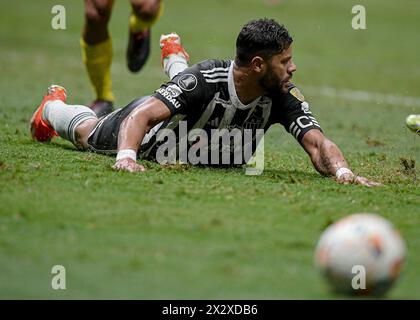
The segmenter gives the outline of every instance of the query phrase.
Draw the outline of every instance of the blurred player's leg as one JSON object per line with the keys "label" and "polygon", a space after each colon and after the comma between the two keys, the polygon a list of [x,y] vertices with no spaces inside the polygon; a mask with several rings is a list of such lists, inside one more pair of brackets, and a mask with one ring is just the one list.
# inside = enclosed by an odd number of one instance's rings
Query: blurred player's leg
{"label": "blurred player's leg", "polygon": [[130,71],[137,72],[143,67],[146,62],[150,52],[150,46],[151,28],[159,19],[163,11],[163,3],[159,0],[130,0],[132,8],[132,12],[130,16],[129,27],[129,40],[127,50],[127,65]]}
{"label": "blurred player's leg", "polygon": [[87,137],[98,121],[96,114],[88,107],[80,105],[66,105],[66,92],[64,87],[53,85],[48,88],[47,93],[44,97],[42,102],[31,118],[31,134],[34,140],[42,142],[50,141],[53,136],[59,136],[71,142],[77,147],[85,150]]}
{"label": "blurred player's leg", "polygon": [[96,93],[96,99],[90,106],[99,117],[112,111],[113,107],[114,96],[112,90],[112,86],[110,72],[113,52],[112,51],[112,42],[108,30],[108,23],[110,19],[114,0],[85,0],[85,22],[83,36],[80,42],[81,44],[83,61],[85,65],[91,82]]}
{"label": "blurred player's leg", "polygon": [[175,33],[171,33],[166,35],[161,35],[160,39],[161,57],[162,65],[164,69],[166,75],[171,79],[179,73],[188,68],[188,64],[189,56],[182,46],[180,37]]}

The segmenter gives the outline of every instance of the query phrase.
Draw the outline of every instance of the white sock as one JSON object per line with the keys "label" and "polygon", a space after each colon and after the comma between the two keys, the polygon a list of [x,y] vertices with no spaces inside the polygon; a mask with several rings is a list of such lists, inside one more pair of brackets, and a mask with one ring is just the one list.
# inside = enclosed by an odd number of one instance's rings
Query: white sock
{"label": "white sock", "polygon": [[79,105],[68,105],[60,100],[55,100],[46,103],[43,111],[42,118],[48,121],[52,127],[59,135],[61,137],[71,142],[77,146],[77,143],[75,134],[75,130],[80,123],[88,119],[98,119],[95,113],[89,108],[85,106]]}
{"label": "white sock", "polygon": [[188,66],[187,60],[183,56],[176,54],[171,54],[166,58],[164,59],[163,64],[165,74],[171,79],[177,75],[179,73],[185,70]]}

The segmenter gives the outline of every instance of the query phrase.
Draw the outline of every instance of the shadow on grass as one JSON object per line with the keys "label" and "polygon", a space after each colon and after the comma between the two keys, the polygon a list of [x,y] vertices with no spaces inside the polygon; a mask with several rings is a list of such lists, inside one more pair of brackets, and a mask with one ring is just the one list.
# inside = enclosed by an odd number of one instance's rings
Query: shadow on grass
{"label": "shadow on grass", "polygon": [[311,182],[314,180],[324,179],[319,173],[313,172],[309,172],[300,170],[292,169],[288,170],[282,169],[265,169],[261,177],[266,179],[285,182],[290,183],[302,183],[306,181]]}
{"label": "shadow on grass", "polygon": [[[184,173],[189,172],[209,174],[207,173],[212,172],[217,174],[236,175],[245,175],[245,166],[241,165],[204,165],[178,164],[161,165],[154,161],[150,160],[140,160],[147,169],[158,172],[164,171]],[[258,179],[278,181],[288,183],[299,183],[310,182],[314,180],[325,179],[319,174],[315,172],[311,172],[294,169],[279,169],[267,168],[269,169],[264,169],[261,175],[250,176]],[[81,151],[71,144],[60,141],[53,141],[42,145],[53,148],[57,148],[68,151],[74,152],[80,154],[95,154],[107,157],[115,157],[115,154],[102,154],[89,151]],[[24,140],[22,144],[34,145],[38,143],[31,140]]]}
{"label": "shadow on grass", "polygon": [[38,146],[46,147],[51,148],[59,148],[70,151],[75,151],[80,153],[81,151],[79,150],[74,146],[70,143],[66,143],[64,140],[56,141],[58,140],[53,140],[50,142],[39,142],[35,141],[30,138],[28,139],[26,138],[19,141],[20,146],[21,145],[26,145],[35,147]]}
{"label": "shadow on grass", "polygon": [[152,161],[143,161],[143,163],[147,168],[159,171],[177,171],[181,173],[189,172],[207,175],[213,173],[217,175],[238,176],[243,176],[252,179],[265,180],[270,181],[301,184],[302,183],[310,183],[315,181],[319,181],[326,178],[322,177],[319,173],[305,171],[294,169],[287,170],[281,169],[265,169],[261,175],[245,175],[245,166],[220,166],[192,165],[172,164],[174,165],[160,165]]}

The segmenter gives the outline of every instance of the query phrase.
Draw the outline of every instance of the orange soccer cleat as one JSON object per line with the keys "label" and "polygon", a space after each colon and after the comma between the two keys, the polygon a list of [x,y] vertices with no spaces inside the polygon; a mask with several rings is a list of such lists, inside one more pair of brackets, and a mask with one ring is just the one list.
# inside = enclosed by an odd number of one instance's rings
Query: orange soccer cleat
{"label": "orange soccer cleat", "polygon": [[47,93],[44,97],[41,104],[38,108],[34,113],[32,117],[30,122],[31,126],[30,129],[32,138],[40,142],[46,142],[51,140],[51,138],[58,135],[48,123],[42,118],[42,114],[46,103],[50,101],[59,100],[66,102],[66,89],[58,85],[52,85],[47,88]]}
{"label": "orange soccer cleat", "polygon": [[162,65],[166,57],[167,59],[169,55],[174,54],[182,55],[187,61],[189,60],[189,56],[188,54],[182,46],[180,36],[175,33],[171,33],[166,35],[161,35],[160,40],[160,45],[162,53],[161,57]]}

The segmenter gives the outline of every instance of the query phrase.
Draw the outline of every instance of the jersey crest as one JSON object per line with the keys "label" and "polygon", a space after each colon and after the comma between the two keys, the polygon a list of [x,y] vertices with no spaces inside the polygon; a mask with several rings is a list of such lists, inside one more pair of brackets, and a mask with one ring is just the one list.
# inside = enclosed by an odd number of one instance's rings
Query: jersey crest
{"label": "jersey crest", "polygon": [[295,88],[292,88],[289,92],[296,98],[300,101],[303,102],[305,101],[305,99],[303,95],[299,90],[297,87],[293,87]]}

